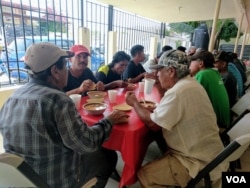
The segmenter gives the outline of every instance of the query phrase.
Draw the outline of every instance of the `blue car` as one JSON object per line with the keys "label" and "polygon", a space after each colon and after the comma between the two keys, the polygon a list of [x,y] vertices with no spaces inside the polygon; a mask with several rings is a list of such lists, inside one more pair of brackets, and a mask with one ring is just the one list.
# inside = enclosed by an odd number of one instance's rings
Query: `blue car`
{"label": "blue car", "polygon": [[[74,46],[74,40],[68,39],[63,39],[59,37],[53,38],[48,38],[48,36],[26,36],[25,38],[23,37],[18,37],[9,44],[6,51],[1,54],[2,65],[1,66],[1,71],[6,73],[6,74],[10,75],[11,78],[14,78],[20,81],[27,81],[28,79],[28,75],[26,69],[24,69],[25,65],[23,60],[25,53],[26,49],[33,43],[46,42],[50,42],[57,45],[58,46],[63,49],[68,50],[73,44]],[[104,59],[103,54],[99,53],[96,51],[92,49],[91,52],[92,71],[97,71],[98,68],[100,64],[104,62]]]}

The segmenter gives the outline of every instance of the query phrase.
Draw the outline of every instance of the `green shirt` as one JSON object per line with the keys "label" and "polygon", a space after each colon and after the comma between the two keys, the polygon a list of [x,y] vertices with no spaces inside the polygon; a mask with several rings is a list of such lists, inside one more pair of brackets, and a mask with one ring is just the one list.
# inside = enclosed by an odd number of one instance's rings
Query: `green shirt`
{"label": "green shirt", "polygon": [[199,71],[195,76],[196,80],[203,86],[207,93],[209,97],[216,115],[217,117],[217,122],[219,127],[223,127],[224,128],[229,126],[230,122],[230,107],[227,92],[223,83],[223,81],[218,71],[210,68]]}

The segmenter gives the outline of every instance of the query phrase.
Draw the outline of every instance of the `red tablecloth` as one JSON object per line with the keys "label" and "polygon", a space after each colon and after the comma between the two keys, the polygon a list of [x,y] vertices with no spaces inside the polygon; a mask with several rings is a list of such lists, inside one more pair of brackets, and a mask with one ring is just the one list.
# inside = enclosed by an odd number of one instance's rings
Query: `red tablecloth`
{"label": "red tablecloth", "polygon": [[[129,122],[125,124],[115,125],[112,130],[110,137],[103,145],[105,147],[109,149],[120,151],[122,158],[124,162],[124,167],[122,172],[121,179],[119,186],[121,188],[121,187],[133,184],[137,181],[137,172],[140,167],[146,153],[148,146],[153,140],[149,130],[143,123],[139,118],[133,108],[130,112],[126,112],[129,114]],[[108,104],[108,107],[104,113],[104,115],[99,116],[95,116],[87,114],[82,108],[80,111],[80,113],[83,119],[87,124],[92,125],[109,114],[112,110],[113,106],[120,104],[125,103],[125,96],[126,90],[122,88],[118,89],[117,104],[110,104],[107,95],[105,97],[105,103]],[[146,100],[150,100],[155,102],[159,102],[160,97],[155,87],[150,95],[145,95],[138,91],[138,86],[135,91],[137,98],[139,99],[143,96]],[[82,97],[81,106],[85,103],[88,97]]]}

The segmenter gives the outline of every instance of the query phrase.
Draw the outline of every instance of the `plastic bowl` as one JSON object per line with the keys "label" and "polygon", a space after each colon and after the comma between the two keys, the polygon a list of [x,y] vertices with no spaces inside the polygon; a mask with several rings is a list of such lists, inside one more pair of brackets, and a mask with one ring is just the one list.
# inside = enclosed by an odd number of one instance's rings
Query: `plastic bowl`
{"label": "plastic bowl", "polygon": [[83,104],[83,108],[88,114],[93,115],[101,115],[103,114],[107,107],[108,106],[104,103],[88,103],[84,105]]}
{"label": "plastic bowl", "polygon": [[106,94],[106,92],[102,91],[91,91],[87,92],[87,94],[89,97],[90,98],[104,98],[104,97]]}

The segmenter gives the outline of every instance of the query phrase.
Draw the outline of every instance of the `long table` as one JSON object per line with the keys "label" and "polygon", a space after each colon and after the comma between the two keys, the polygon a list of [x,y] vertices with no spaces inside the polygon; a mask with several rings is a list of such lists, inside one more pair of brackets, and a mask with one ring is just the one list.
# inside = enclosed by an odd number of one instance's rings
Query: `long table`
{"label": "long table", "polygon": [[[141,165],[146,153],[149,144],[153,141],[153,137],[150,131],[139,118],[136,113],[134,109],[130,110],[132,111],[127,112],[129,115],[129,119],[128,123],[116,125],[112,129],[110,137],[103,145],[106,148],[114,150],[119,151],[124,162],[124,167],[121,175],[121,179],[119,184],[119,188],[134,184],[137,180],[137,172]],[[109,114],[113,110],[113,106],[120,104],[125,103],[125,97],[126,89],[120,88],[119,87],[117,95],[117,101],[115,104],[109,103],[108,96],[105,96],[105,103],[108,104],[108,108],[106,110],[103,115],[98,116],[88,115],[82,108],[80,111],[81,116],[84,121],[90,126],[94,124],[99,120],[103,118]],[[134,91],[139,101],[142,97],[149,101],[159,102],[160,97],[155,87],[152,92],[152,93],[148,95],[143,95],[145,94],[138,91],[138,84]],[[86,103],[87,97],[82,97],[81,102],[81,106]]]}

